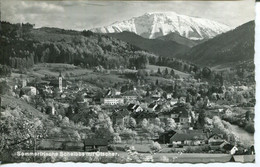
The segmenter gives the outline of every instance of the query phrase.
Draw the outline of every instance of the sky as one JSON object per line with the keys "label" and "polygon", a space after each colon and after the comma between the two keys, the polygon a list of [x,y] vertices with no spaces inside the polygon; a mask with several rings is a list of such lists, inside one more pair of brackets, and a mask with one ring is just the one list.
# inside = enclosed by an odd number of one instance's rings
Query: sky
{"label": "sky", "polygon": [[227,25],[233,28],[255,19],[254,0],[230,1],[163,1],[159,2],[151,1],[94,1],[81,0],[69,1],[42,1],[24,0],[26,1],[18,0],[2,0],[1,5],[1,20],[13,23],[28,23],[35,24],[35,28],[42,27],[54,27],[66,29],[81,30],[95,28],[112,24],[113,22],[127,20],[131,18],[140,16],[147,12],[167,12],[172,11],[181,14],[191,16],[204,18],[216,21]]}

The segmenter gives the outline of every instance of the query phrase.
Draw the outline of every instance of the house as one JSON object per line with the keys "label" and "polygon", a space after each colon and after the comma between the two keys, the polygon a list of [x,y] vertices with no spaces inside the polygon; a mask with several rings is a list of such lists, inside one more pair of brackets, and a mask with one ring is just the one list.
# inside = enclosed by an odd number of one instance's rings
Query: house
{"label": "house", "polygon": [[178,99],[178,103],[186,103],[186,97],[179,97]]}
{"label": "house", "polygon": [[190,122],[191,124],[191,117],[188,111],[185,107],[181,106],[182,107],[175,107],[170,110],[171,111],[160,112],[158,115],[159,118],[163,120],[169,118],[173,118],[177,124],[181,125],[183,129],[184,128],[189,128]]}
{"label": "house", "polygon": [[85,139],[84,142],[84,151],[91,152],[95,151],[106,152],[108,151],[108,143],[107,139],[95,138],[87,138],[89,139]]}
{"label": "house", "polygon": [[162,95],[160,91],[157,90],[153,92],[151,97],[156,100],[161,98]]}
{"label": "house", "polygon": [[21,91],[23,91],[24,94],[30,96],[35,96],[37,92],[36,88],[31,86],[26,86],[22,88]]}
{"label": "house", "polygon": [[93,96],[89,95],[91,94],[84,93],[83,96],[84,102],[88,102],[89,103],[93,101]]}
{"label": "house", "polygon": [[129,117],[130,114],[129,111],[122,109],[117,110],[119,109],[116,110],[112,113],[111,118],[113,125],[125,124],[124,123],[126,118]]}
{"label": "house", "polygon": [[140,95],[135,91],[131,90],[133,91],[128,91],[123,94],[122,96],[125,100],[126,101],[133,101],[137,100],[137,99]]}
{"label": "house", "polygon": [[227,143],[223,137],[223,135],[221,134],[215,134],[217,133],[213,134],[210,136],[209,135],[208,142],[208,143],[211,149],[214,150],[218,150],[224,145]]}
{"label": "house", "polygon": [[106,93],[105,92],[105,96],[117,96],[121,95],[121,92],[116,89],[108,89]]}
{"label": "house", "polygon": [[205,133],[199,132],[192,133],[194,132],[189,131],[189,133],[182,132],[174,134],[170,139],[170,143],[171,143],[176,146],[195,146],[204,145],[206,142],[206,137]]}
{"label": "house", "polygon": [[191,116],[190,118],[189,114],[187,110],[183,110],[181,111],[180,112],[179,117],[179,121],[180,125],[184,125],[189,126],[189,123],[191,123]]}
{"label": "house", "polygon": [[223,143],[225,141],[222,134],[212,134],[208,139],[208,144],[213,145],[215,145],[217,143]]}
{"label": "house", "polygon": [[151,103],[150,106],[149,104],[147,110],[150,112],[158,112],[160,109],[161,108],[159,104],[155,103]]}
{"label": "house", "polygon": [[136,104],[129,104],[127,107],[128,110],[132,112],[142,112],[143,110],[141,106]]}
{"label": "house", "polygon": [[137,124],[138,124],[142,121],[143,121],[144,118],[148,120],[149,121],[154,121],[156,117],[157,119],[158,115],[156,112],[148,112],[144,111],[142,112],[135,112],[130,115],[135,119]]}
{"label": "house", "polygon": [[227,116],[231,116],[232,115],[232,111],[228,108],[229,109],[224,110],[224,114]]}
{"label": "house", "polygon": [[172,93],[167,93],[166,96],[167,101],[168,100],[172,99]]}
{"label": "house", "polygon": [[65,97],[66,99],[66,94],[63,93],[59,96],[64,99]]}
{"label": "house", "polygon": [[21,87],[22,88],[27,86],[27,79],[23,77],[25,76],[21,75],[20,78],[21,76],[19,83],[19,87]]}
{"label": "house", "polygon": [[230,162],[234,162],[247,163],[254,163],[255,161],[255,156],[253,155],[233,155],[231,159],[230,158]]}
{"label": "house", "polygon": [[124,99],[120,96],[114,96],[112,97],[106,97],[101,99],[101,102],[106,105],[120,105],[124,104]]}
{"label": "house", "polygon": [[173,135],[176,134],[176,131],[172,130],[165,132],[160,135],[158,141],[160,144],[165,144],[170,143],[170,140]]}
{"label": "house", "polygon": [[221,150],[226,152],[232,155],[234,155],[238,149],[237,147],[231,144],[228,143],[224,144],[222,147],[221,145]]}
{"label": "house", "polygon": [[178,99],[171,99],[170,101],[170,105],[173,106],[178,103]]}

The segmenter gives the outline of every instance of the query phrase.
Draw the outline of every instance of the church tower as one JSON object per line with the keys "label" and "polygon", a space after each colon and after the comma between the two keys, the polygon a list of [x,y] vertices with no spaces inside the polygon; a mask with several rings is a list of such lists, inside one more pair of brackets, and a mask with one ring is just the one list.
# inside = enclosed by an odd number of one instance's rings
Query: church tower
{"label": "church tower", "polygon": [[62,78],[61,71],[58,79],[59,81],[59,88],[60,92],[64,91],[62,89]]}

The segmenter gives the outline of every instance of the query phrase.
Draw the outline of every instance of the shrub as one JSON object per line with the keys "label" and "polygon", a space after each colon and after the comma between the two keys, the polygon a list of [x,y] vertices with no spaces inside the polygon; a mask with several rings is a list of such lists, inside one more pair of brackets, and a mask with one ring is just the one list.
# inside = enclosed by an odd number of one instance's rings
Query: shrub
{"label": "shrub", "polygon": [[159,152],[161,149],[161,147],[159,143],[157,142],[152,142],[151,146],[150,144],[150,149],[154,152]]}
{"label": "shrub", "polygon": [[245,130],[250,133],[254,133],[255,131],[254,127],[254,123],[249,123],[245,126]]}
{"label": "shrub", "polygon": [[159,158],[159,162],[169,162],[169,158],[165,156],[160,156]]}

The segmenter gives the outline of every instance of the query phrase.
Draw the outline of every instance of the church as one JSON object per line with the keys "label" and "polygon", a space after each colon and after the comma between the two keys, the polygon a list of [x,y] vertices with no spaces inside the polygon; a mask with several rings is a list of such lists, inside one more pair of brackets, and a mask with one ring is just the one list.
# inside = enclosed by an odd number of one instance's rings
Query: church
{"label": "church", "polygon": [[51,80],[49,85],[54,87],[55,88],[59,88],[59,92],[62,93],[67,86],[67,82],[66,81],[61,74],[61,71],[58,77],[58,79]]}

